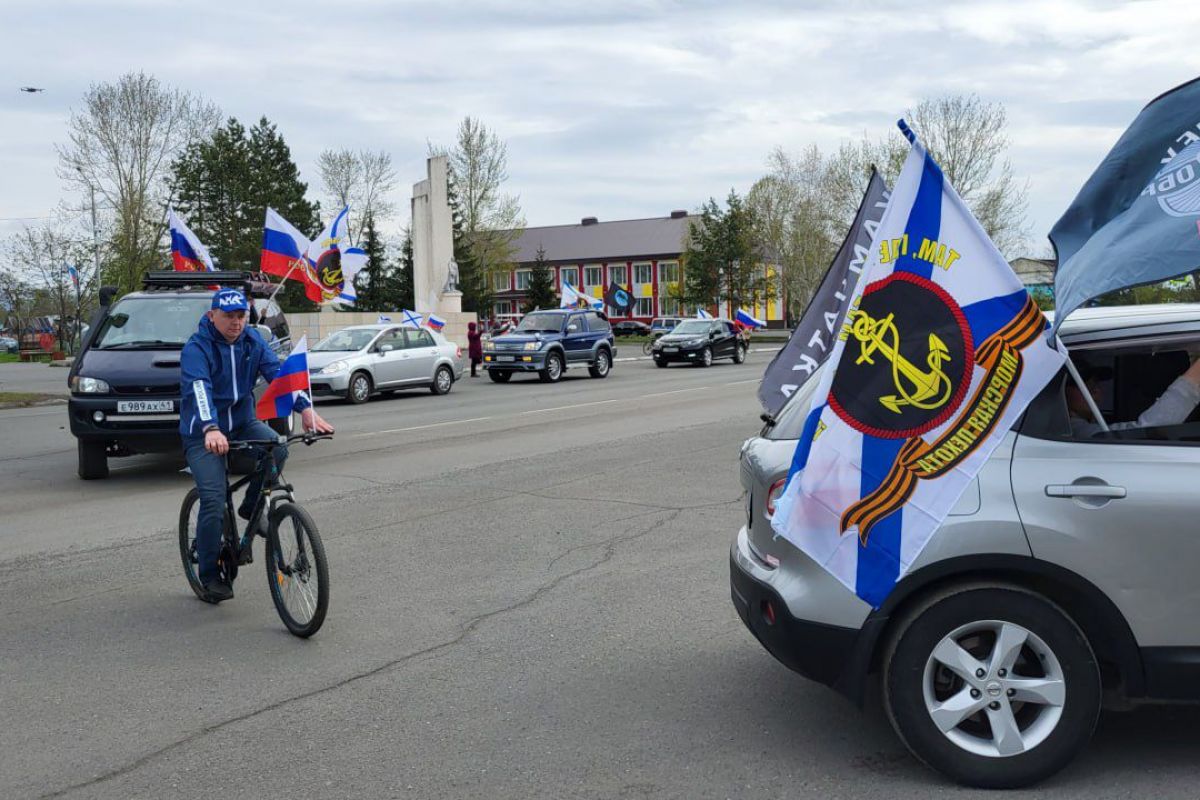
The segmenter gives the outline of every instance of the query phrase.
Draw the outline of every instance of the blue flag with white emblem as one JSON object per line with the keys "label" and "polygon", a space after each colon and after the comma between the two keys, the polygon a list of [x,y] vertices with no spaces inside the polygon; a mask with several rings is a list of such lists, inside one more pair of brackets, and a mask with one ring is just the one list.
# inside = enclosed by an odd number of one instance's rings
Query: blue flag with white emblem
{"label": "blue flag with white emblem", "polygon": [[1200,266],[1200,77],[1164,94],[1147,105],[1117,142],[1050,233],[1058,258],[1055,285],[1056,305],[1055,330],[1069,313],[1094,297],[1119,289],[1166,280],[1189,272]]}
{"label": "blue flag with white emblem", "polygon": [[1063,364],[1063,355],[1048,347],[1044,334],[1049,324],[1019,280],[916,137],[901,123],[913,144],[893,192],[813,398],[786,484],[771,520],[775,533],[798,547],[864,600],[877,608],[913,564],[953,506],[1023,410]]}

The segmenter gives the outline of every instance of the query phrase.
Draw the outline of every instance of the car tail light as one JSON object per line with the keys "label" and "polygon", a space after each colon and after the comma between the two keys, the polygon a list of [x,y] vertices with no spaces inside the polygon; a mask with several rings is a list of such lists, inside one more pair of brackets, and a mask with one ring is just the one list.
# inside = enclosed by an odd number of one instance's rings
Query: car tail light
{"label": "car tail light", "polygon": [[767,494],[765,503],[766,509],[766,515],[768,518],[772,517],[775,511],[775,506],[786,484],[786,476],[779,479],[772,484]]}

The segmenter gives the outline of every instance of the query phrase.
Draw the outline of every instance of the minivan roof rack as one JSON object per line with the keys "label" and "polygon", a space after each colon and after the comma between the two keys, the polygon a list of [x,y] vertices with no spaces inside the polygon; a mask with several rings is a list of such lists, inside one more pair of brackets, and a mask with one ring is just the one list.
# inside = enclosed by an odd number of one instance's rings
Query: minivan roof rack
{"label": "minivan roof rack", "polygon": [[215,285],[236,288],[255,297],[269,297],[277,287],[269,281],[263,273],[253,273],[246,271],[148,271],[143,278],[143,288],[147,290],[161,289],[209,288]]}

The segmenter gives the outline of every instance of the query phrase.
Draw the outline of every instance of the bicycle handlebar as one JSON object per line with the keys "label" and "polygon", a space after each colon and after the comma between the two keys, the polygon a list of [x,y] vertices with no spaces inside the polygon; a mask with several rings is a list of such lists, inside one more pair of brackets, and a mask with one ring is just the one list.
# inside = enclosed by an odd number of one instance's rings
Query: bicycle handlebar
{"label": "bicycle handlebar", "polygon": [[247,449],[251,447],[261,447],[270,448],[302,440],[307,447],[319,440],[333,438],[334,433],[325,433],[319,434],[306,432],[276,439],[240,440],[228,440],[229,450],[240,449]]}

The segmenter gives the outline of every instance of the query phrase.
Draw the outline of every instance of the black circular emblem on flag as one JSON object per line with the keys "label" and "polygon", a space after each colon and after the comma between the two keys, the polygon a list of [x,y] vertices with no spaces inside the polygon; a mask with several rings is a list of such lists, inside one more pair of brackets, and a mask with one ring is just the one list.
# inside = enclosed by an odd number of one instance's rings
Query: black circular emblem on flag
{"label": "black circular emblem on flag", "polygon": [[974,354],[971,333],[961,309],[945,290],[928,280],[910,273],[897,272],[866,287],[858,307],[847,316],[844,348],[832,382],[829,404],[842,420],[860,432],[889,440],[919,436],[945,422],[963,402],[970,383]]}
{"label": "black circular emblem on flag", "polygon": [[616,301],[615,305],[620,308],[624,308],[630,305],[628,294],[623,290],[618,289],[614,297]]}
{"label": "black circular emblem on flag", "polygon": [[336,291],[342,283],[342,272],[340,264],[340,251],[336,248],[332,248],[322,253],[317,260],[316,271],[322,287],[328,291]]}

